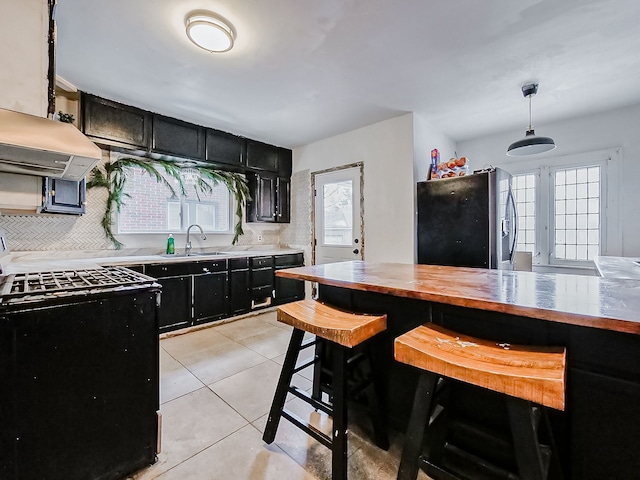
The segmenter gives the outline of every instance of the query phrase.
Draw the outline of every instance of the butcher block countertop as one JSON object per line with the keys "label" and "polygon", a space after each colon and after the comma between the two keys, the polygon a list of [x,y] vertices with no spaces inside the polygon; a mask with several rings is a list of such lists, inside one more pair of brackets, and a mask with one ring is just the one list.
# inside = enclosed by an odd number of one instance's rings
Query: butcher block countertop
{"label": "butcher block countertop", "polygon": [[283,277],[311,281],[326,285],[411,298],[556,322],[640,335],[640,281],[629,279],[620,279],[562,274],[555,274],[424,265],[352,261],[279,270],[276,274]]}

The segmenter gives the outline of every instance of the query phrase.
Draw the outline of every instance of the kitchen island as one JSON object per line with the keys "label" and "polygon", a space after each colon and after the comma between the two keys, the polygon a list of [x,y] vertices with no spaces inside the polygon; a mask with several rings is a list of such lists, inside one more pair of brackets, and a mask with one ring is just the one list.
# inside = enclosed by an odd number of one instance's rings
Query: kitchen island
{"label": "kitchen island", "polygon": [[[346,262],[282,270],[280,276],[319,283],[319,299],[338,307],[358,312],[388,314],[388,327],[380,347],[380,356],[384,361],[382,374],[388,387],[386,400],[390,424],[403,430],[410,408],[416,371],[393,361],[393,338],[430,320],[464,334],[507,343],[566,346],[568,352],[566,412],[552,412],[552,422],[567,478],[578,479],[635,478],[640,470],[640,458],[636,453],[636,446],[640,444],[640,282],[633,280],[422,265]],[[484,420],[493,415],[493,400],[482,391],[474,391],[458,399],[458,409],[470,411]]]}

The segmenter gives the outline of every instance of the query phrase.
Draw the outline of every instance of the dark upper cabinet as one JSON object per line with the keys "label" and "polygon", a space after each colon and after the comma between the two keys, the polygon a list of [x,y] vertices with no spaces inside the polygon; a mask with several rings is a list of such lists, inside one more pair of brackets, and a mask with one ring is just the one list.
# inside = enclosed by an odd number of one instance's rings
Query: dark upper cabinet
{"label": "dark upper cabinet", "polygon": [[240,169],[244,169],[246,162],[246,139],[229,133],[211,129],[206,129],[206,161],[212,163],[226,165]]}
{"label": "dark upper cabinet", "polygon": [[151,149],[155,152],[191,159],[202,160],[205,158],[205,131],[204,127],[181,121],[176,119],[153,114],[153,127],[152,144]]}
{"label": "dark upper cabinet", "polygon": [[82,94],[82,131],[97,143],[136,149],[149,150],[152,128],[152,116],[150,112],[87,94]]}
{"label": "dark upper cabinet", "polygon": [[79,182],[48,177],[43,178],[43,205],[41,211],[49,213],[59,213],[81,215],[85,213],[86,197],[85,179]]}
{"label": "dark upper cabinet", "polygon": [[278,173],[279,153],[279,148],[274,146],[247,139],[247,145],[246,149],[247,157],[247,167],[250,169]]}
{"label": "dark upper cabinet", "polygon": [[283,148],[279,148],[278,157],[278,176],[283,177],[289,178],[292,174],[292,150],[287,149]]}
{"label": "dark upper cabinet", "polygon": [[282,223],[290,223],[290,197],[291,183],[290,178],[278,177],[276,183],[276,214],[277,222]]}
{"label": "dark upper cabinet", "polygon": [[265,222],[286,223],[290,223],[290,191],[291,183],[289,178],[279,177],[267,174],[247,173],[248,184],[251,198],[247,203],[247,222]]}

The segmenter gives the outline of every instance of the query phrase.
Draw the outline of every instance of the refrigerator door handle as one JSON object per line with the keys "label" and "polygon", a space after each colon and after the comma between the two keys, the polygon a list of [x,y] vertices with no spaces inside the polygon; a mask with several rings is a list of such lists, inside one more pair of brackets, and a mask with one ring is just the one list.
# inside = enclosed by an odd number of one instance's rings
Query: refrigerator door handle
{"label": "refrigerator door handle", "polygon": [[513,217],[512,221],[513,225],[512,240],[511,248],[509,254],[510,263],[511,261],[512,263],[514,258],[517,239],[518,220],[516,204],[515,199],[513,192],[511,188],[509,188],[508,195],[508,199],[507,203],[512,207],[513,211]]}

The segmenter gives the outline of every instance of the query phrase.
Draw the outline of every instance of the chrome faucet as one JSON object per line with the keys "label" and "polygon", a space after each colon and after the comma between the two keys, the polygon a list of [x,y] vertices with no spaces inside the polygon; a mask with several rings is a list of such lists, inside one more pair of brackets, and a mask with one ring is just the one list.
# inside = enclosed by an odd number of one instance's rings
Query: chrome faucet
{"label": "chrome faucet", "polygon": [[197,224],[193,224],[188,227],[187,232],[185,251],[185,255],[189,256],[192,249],[192,245],[190,239],[190,231],[192,227],[197,227],[200,231],[202,240],[206,240],[206,236],[201,226]]}

